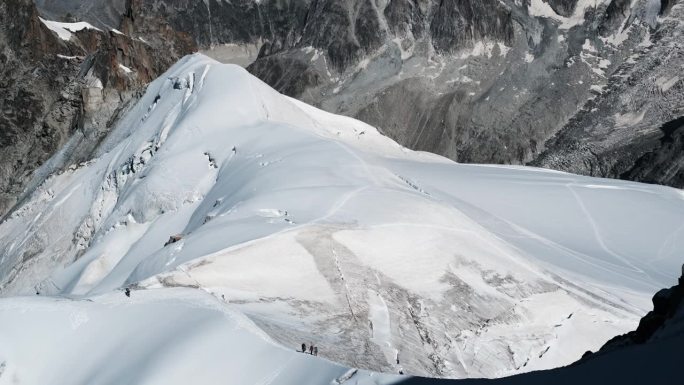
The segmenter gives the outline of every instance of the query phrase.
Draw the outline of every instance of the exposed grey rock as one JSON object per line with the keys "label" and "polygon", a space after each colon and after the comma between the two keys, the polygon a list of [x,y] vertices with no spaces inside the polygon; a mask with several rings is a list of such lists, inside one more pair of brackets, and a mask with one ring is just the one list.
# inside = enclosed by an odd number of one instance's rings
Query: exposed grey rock
{"label": "exposed grey rock", "polygon": [[289,95],[301,95],[309,88],[317,86],[320,80],[320,75],[309,67],[308,63],[304,62],[297,58],[273,58],[267,57],[250,65],[249,70],[261,74],[261,79],[273,86],[277,87],[283,93]]}
{"label": "exposed grey rock", "polygon": [[385,9],[384,14],[391,33],[402,38],[406,37],[410,34],[415,37],[422,37],[426,30],[428,18],[429,0],[391,0]]}
{"label": "exposed grey rock", "polygon": [[662,136],[654,149],[646,153],[636,160],[631,168],[619,175],[621,179],[636,180],[649,183],[666,184],[684,188],[684,116],[661,125]]}
{"label": "exposed grey rock", "polygon": [[555,12],[560,15],[567,17],[573,14],[574,11],[577,4],[578,0],[543,0],[548,3]]}
{"label": "exposed grey rock", "polygon": [[509,46],[514,35],[511,14],[498,0],[469,0],[467,1],[442,1],[434,5],[433,15],[430,25],[433,46],[439,52],[453,52],[471,46],[476,42],[485,39],[489,39],[503,42]]}
{"label": "exposed grey rock", "polygon": [[605,12],[602,17],[601,23],[599,26],[599,33],[605,37],[610,35],[619,31],[625,21],[630,15],[630,7],[633,0],[612,0],[609,4]]}
{"label": "exposed grey rock", "polygon": [[52,34],[38,19],[36,10],[29,1],[12,0],[0,3],[0,87],[3,91],[0,100],[0,215],[13,205],[24,184],[25,179],[56,150],[63,145],[79,115],[78,98],[69,87],[69,79],[77,74],[77,69],[70,66],[67,60],[56,57],[57,52],[71,53],[70,48]]}
{"label": "exposed grey rock", "polygon": [[684,64],[684,46],[680,38],[683,32],[684,8],[679,4],[671,9],[671,13],[663,19],[657,30],[639,24],[632,26],[627,44],[632,41],[632,49],[618,51],[613,57],[621,58],[621,63],[606,80],[606,85],[548,142],[546,151],[532,164],[579,173],[605,177],[619,178],[684,187],[682,179],[681,132],[681,119],[684,114],[684,79],[680,70]]}
{"label": "exposed grey rock", "polygon": [[49,20],[56,20],[69,22],[82,20],[86,18],[95,26],[99,28],[118,28],[125,10],[125,0],[90,0],[86,1],[80,0],[34,0],[36,5]]}

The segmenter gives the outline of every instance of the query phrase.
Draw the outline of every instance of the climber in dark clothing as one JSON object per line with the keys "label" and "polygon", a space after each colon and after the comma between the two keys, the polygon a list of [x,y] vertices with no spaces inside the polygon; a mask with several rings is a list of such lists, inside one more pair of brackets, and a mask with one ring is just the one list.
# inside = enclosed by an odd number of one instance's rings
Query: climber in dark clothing
{"label": "climber in dark clothing", "polygon": [[131,292],[130,289],[131,288],[125,288],[124,292],[127,297],[130,297]]}
{"label": "climber in dark clothing", "polygon": [[309,348],[309,352],[312,356],[313,354],[314,348],[315,347],[311,344]]}
{"label": "climber in dark clothing", "polygon": [[301,344],[302,352],[304,352],[305,354],[306,350],[306,344],[304,343]]}

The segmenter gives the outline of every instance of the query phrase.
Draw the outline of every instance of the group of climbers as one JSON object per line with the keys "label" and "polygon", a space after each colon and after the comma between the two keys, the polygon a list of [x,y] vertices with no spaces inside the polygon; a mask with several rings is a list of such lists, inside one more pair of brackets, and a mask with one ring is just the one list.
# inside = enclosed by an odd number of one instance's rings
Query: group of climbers
{"label": "group of climbers", "polygon": [[[309,347],[309,354],[316,356],[318,355],[318,347],[317,347],[312,344],[310,344]],[[307,345],[304,343],[302,343],[301,346],[301,351],[304,353],[308,352],[307,351]]]}

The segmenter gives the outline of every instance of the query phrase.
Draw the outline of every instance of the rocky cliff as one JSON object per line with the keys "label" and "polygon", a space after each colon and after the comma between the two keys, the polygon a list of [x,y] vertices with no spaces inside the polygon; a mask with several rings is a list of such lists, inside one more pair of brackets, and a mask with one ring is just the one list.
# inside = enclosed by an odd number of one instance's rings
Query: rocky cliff
{"label": "rocky cliff", "polygon": [[[4,215],[25,193],[38,184],[49,174],[89,158],[90,152],[111,126],[119,114],[147,83],[158,76],[175,58],[158,55],[149,44],[117,32],[78,25],[58,24],[42,21],[33,2],[26,0],[10,0],[0,4],[0,82],[3,93],[0,100],[0,216]],[[45,162],[61,149],[62,154],[49,163]]]}

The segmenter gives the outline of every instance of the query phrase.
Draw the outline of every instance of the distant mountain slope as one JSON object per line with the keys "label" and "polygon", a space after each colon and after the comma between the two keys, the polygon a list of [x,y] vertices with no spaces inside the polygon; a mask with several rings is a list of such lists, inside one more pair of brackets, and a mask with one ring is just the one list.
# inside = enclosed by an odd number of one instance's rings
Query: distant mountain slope
{"label": "distant mountain slope", "polygon": [[284,346],[298,346],[303,340],[320,344],[322,356],[351,367],[443,377],[495,377],[570,363],[588,349],[595,349],[612,336],[632,329],[648,306],[649,294],[674,278],[683,246],[684,195],[677,189],[627,182],[596,179],[534,168],[460,165],[439,156],[405,149],[362,122],[324,112],[279,94],[238,66],[220,64],[200,54],[186,57],[153,83],[98,146],[90,160],[47,178],[0,226],[0,290],[3,295],[21,294],[64,295],[76,298],[107,293],[120,288],[202,287],[249,316],[256,324]]}
{"label": "distant mountain slope", "polygon": [[[646,30],[640,43],[630,51],[622,47],[619,54],[624,59],[597,93],[595,99],[589,101],[547,145],[547,150],[532,164],[573,172],[588,173],[592,175],[643,181],[650,183],[667,184],[684,188],[684,154],[682,147],[684,136],[684,85],[682,71],[684,64],[684,45],[680,39],[684,31],[684,5],[676,4],[668,15],[658,19],[658,27]],[[622,27],[621,37],[633,40],[637,29],[626,22]],[[671,4],[675,2],[663,2],[663,6]]]}

